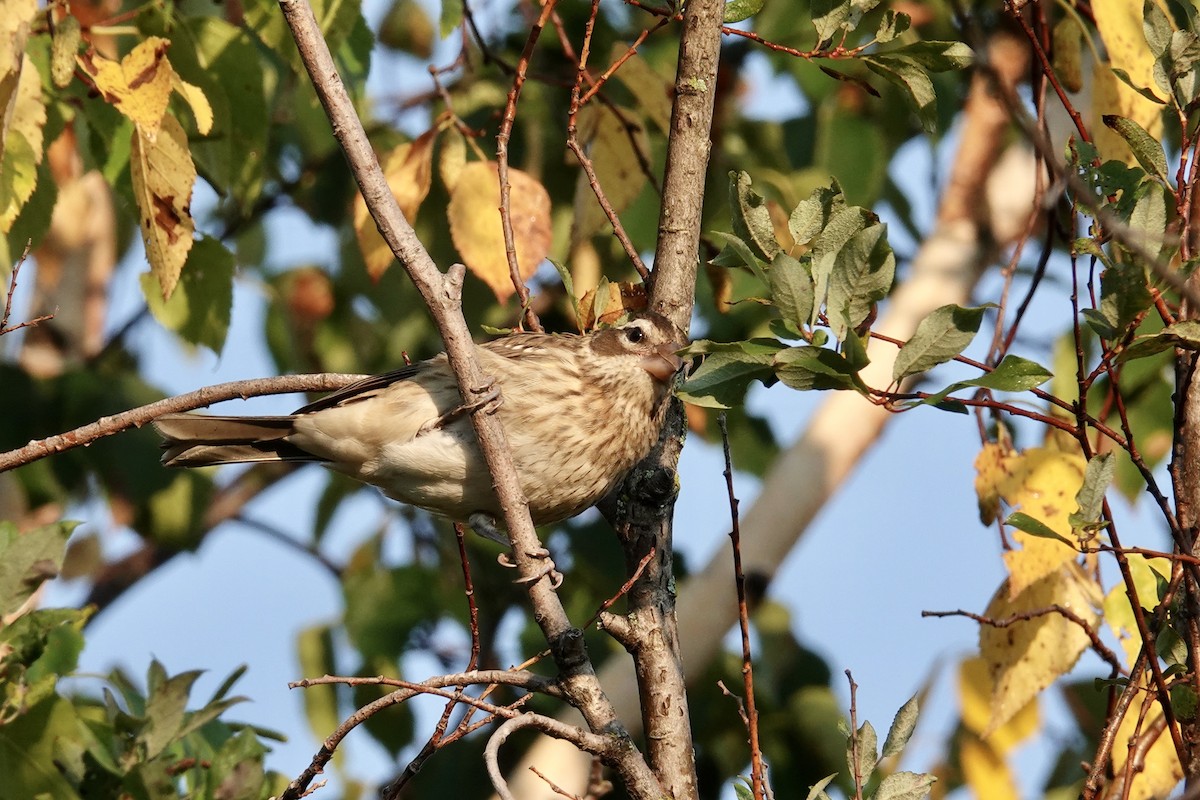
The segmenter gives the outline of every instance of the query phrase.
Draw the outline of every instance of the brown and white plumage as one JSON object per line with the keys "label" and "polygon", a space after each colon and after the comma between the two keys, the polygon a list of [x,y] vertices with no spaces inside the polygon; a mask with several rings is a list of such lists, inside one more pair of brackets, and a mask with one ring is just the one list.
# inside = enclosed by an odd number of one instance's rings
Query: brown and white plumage
{"label": "brown and white plumage", "polygon": [[[498,409],[534,523],[545,524],[571,517],[597,502],[649,451],[657,437],[673,376],[681,364],[674,352],[682,346],[682,337],[670,321],[656,314],[643,314],[620,326],[581,336],[518,333],[480,345],[475,350],[483,372],[494,377],[503,396]],[[461,405],[459,390],[444,355],[384,375],[369,378],[282,417],[227,417],[186,414],[165,415],[153,423],[164,437],[164,464],[185,467],[256,461],[313,461],[380,488],[387,496],[463,522],[479,512],[497,519],[501,513],[468,416],[454,413]]]}

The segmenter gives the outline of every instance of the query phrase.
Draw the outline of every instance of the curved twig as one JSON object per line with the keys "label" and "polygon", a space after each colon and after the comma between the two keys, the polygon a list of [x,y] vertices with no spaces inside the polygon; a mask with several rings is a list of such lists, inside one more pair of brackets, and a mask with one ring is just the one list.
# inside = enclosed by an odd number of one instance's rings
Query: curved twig
{"label": "curved twig", "polygon": [[555,719],[530,712],[509,718],[495,730],[489,738],[484,754],[485,764],[494,788],[503,800],[516,800],[504,779],[499,764],[499,749],[512,734],[524,728],[535,727],[541,732],[552,737],[570,742],[580,749],[597,756],[604,756],[611,748],[610,739]]}

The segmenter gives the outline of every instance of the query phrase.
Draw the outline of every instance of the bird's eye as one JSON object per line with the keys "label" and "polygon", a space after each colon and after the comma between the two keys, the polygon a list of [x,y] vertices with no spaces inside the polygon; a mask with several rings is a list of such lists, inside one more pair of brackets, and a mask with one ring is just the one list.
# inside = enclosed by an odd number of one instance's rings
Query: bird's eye
{"label": "bird's eye", "polygon": [[638,343],[644,340],[645,333],[642,328],[634,326],[626,329],[626,338],[632,343]]}

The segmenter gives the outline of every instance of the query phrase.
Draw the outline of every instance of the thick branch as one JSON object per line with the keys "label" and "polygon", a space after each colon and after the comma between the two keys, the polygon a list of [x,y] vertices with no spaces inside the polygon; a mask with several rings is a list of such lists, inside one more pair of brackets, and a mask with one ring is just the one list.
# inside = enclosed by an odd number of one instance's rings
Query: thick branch
{"label": "thick branch", "polygon": [[[368,207],[380,231],[426,303],[444,341],[450,367],[456,376],[464,402],[471,402],[492,383],[477,365],[472,340],[461,310],[461,282],[465,270],[459,265],[443,276],[398,207],[319,30],[311,8],[302,0],[280,0],[280,5],[303,60]],[[633,797],[662,797],[662,789],[631,741],[599,684],[582,645],[582,633],[573,628],[547,576],[537,578],[542,566],[536,555],[540,547],[500,421],[495,415],[473,414],[471,418],[500,503],[513,549],[513,556],[522,576],[530,579],[529,592],[536,619],[546,637],[561,674],[560,684],[573,705],[580,709],[592,731],[603,731],[622,744],[614,763]]]}

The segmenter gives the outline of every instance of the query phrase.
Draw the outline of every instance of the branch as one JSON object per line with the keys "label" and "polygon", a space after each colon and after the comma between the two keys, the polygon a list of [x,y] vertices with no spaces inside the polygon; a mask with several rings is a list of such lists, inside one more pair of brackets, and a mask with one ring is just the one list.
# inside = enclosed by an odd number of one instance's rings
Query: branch
{"label": "branch", "polygon": [[[473,343],[460,306],[464,268],[458,264],[443,276],[397,205],[341,79],[309,5],[301,0],[280,0],[280,7],[362,195],[382,235],[413,282],[429,310],[444,341],[449,363],[466,404],[494,385],[478,366]],[[496,415],[472,414],[471,419],[504,516],[514,558],[522,577],[526,579],[534,616],[548,642],[560,673],[559,682],[570,703],[581,711],[592,731],[604,731],[614,744],[608,755],[634,798],[659,798],[665,793],[633,743],[596,678],[594,669],[583,648],[582,633],[572,626],[547,574],[537,577],[542,572],[539,541],[530,518],[503,428]],[[709,4],[720,10],[720,0],[707,0]]]}
{"label": "branch", "polygon": [[214,385],[112,415],[67,432],[39,440],[33,440],[23,447],[0,454],[0,473],[21,466],[50,455],[90,444],[101,438],[142,426],[165,414],[194,410],[222,401],[260,396],[301,392],[321,392],[339,389],[360,380],[365,376],[330,373],[318,373],[236,381]]}

